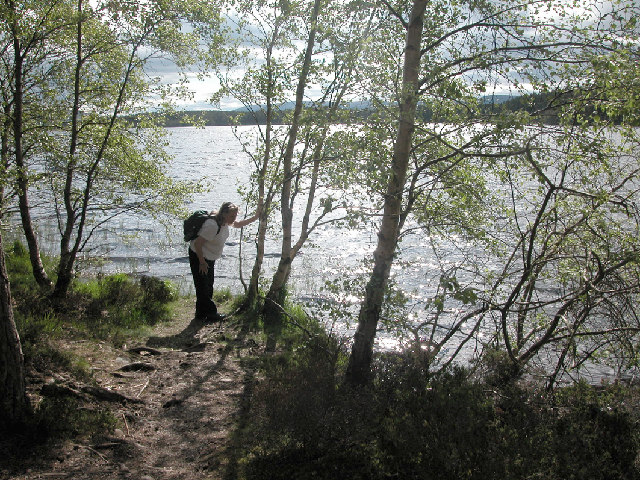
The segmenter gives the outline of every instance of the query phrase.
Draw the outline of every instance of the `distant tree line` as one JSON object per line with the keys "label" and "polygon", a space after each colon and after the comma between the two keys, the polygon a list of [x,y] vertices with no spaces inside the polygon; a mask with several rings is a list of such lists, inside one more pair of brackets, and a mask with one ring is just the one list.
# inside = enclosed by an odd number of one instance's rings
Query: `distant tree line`
{"label": "distant tree line", "polygon": [[[484,96],[480,98],[479,109],[487,118],[503,113],[524,112],[531,115],[535,122],[551,125],[558,125],[562,108],[573,101],[573,94],[564,92],[560,94],[556,92],[552,94],[533,93],[511,96],[506,95]],[[259,124],[263,125],[268,121],[263,107],[255,107],[255,111],[247,111],[243,109],[231,110],[189,110],[171,113],[164,112],[152,115],[158,123],[168,128],[198,125],[213,126],[254,125]],[[364,106],[359,102],[339,108],[346,114],[341,117],[341,121],[357,122],[366,120],[374,114],[372,106]],[[440,122],[455,121],[454,117],[441,116],[426,104],[418,103],[416,113],[417,118],[423,122]],[[271,123],[282,125],[289,121],[289,114],[293,105],[289,102],[273,110]],[[584,112],[587,117],[601,116],[607,117],[607,112],[600,110],[594,105],[587,105]],[[316,110],[330,110],[330,105],[318,105],[308,102],[307,106]],[[619,114],[612,118],[615,124],[621,124],[624,120]],[[131,119],[136,121],[138,116]]]}

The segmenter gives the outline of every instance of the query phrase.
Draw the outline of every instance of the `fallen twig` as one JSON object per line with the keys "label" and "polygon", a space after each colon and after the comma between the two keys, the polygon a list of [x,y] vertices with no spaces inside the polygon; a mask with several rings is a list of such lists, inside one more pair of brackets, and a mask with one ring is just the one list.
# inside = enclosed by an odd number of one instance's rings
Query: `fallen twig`
{"label": "fallen twig", "polygon": [[150,381],[150,378],[148,378],[146,382],[136,396],[136,398],[139,398],[142,393],[148,385]]}
{"label": "fallen twig", "polygon": [[123,412],[122,415],[126,430],[127,434],[127,436],[130,436],[130,432],[129,428],[128,423],[124,414]]}

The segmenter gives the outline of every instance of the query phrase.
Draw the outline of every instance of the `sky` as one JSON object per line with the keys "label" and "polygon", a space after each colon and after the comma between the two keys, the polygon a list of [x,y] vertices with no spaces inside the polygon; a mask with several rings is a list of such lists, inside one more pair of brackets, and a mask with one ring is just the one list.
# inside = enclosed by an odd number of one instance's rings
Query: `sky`
{"label": "sky", "polygon": [[[194,72],[188,74],[189,87],[194,97],[186,102],[182,101],[177,104],[183,108],[189,110],[234,110],[243,106],[237,100],[230,98],[222,99],[219,106],[210,103],[211,96],[220,89],[220,83],[214,74],[202,79]],[[156,60],[149,65],[149,74],[161,76],[163,83],[172,84],[178,81],[178,75],[175,66],[167,61]],[[574,9],[572,13],[583,13],[595,10],[601,13],[607,11],[610,7],[610,2],[597,0],[584,0],[580,8]],[[514,93],[505,84],[495,83],[485,94],[510,94]],[[558,15],[557,11],[551,10],[543,10],[538,14],[541,19],[552,20]],[[314,88],[308,91],[309,98],[314,98]],[[258,56],[255,61],[260,61]],[[558,0],[561,4],[563,0]]]}

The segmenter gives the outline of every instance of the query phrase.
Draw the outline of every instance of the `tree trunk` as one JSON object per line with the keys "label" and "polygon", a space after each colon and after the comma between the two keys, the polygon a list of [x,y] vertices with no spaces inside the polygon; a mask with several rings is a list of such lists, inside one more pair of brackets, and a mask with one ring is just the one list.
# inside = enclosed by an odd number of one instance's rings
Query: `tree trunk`
{"label": "tree trunk", "polygon": [[378,235],[377,247],[374,253],[374,267],[366,288],[364,302],[359,313],[358,324],[346,374],[346,382],[355,385],[363,385],[370,381],[373,346],[386,288],[399,233],[399,224],[414,127],[417,98],[417,88],[421,54],[421,41],[426,4],[426,0],[414,0],[407,30],[399,121],[393,152],[390,176],[386,191],[382,221]]}
{"label": "tree trunk", "polygon": [[246,306],[256,305],[259,294],[259,281],[264,259],[267,224],[266,216],[263,214],[259,220],[256,244],[256,256],[253,267],[248,289],[246,296]]}
{"label": "tree trunk", "polygon": [[274,351],[276,346],[277,340],[281,332],[282,326],[282,315],[283,311],[282,307],[286,297],[286,285],[288,281],[291,269],[291,259],[285,259],[281,258],[277,269],[272,279],[272,282],[263,307],[262,314],[264,319],[265,331],[267,335],[266,351]]}
{"label": "tree trunk", "polygon": [[24,369],[24,361],[19,337],[14,320],[11,297],[10,286],[6,269],[3,242],[0,234],[0,430],[17,426],[24,422],[30,410],[30,406],[26,392]]}
{"label": "tree trunk", "polygon": [[[73,198],[74,180],[76,173],[76,162],[79,137],[79,125],[81,97],[82,93],[81,87],[82,71],[85,61],[83,53],[83,0],[77,0],[78,20],[76,26],[76,54],[74,76],[74,100],[71,117],[71,130],[69,150],[69,160],[66,167],[66,176],[63,197],[66,215],[65,225],[60,242],[60,258],[57,273],[57,279],[54,287],[53,298],[60,301],[66,297],[74,277],[74,268],[76,260],[82,241],[93,184],[98,167],[102,160],[108,139],[123,96],[123,85],[120,89],[120,93],[112,114],[110,122],[94,161],[86,176],[81,205],[78,210]],[[124,81],[126,86],[129,69]],[[75,240],[72,239],[75,229]]]}
{"label": "tree trunk", "polygon": [[67,243],[67,248],[61,247],[62,252],[61,254],[57,272],[57,277],[52,296],[55,300],[61,300],[66,297],[74,277],[74,271],[73,267],[75,259],[73,252],[69,251]]}
{"label": "tree trunk", "polygon": [[258,207],[261,211],[258,223],[258,229],[256,243],[256,254],[245,302],[245,307],[250,307],[257,304],[259,295],[259,281],[264,259],[266,235],[268,224],[268,212],[270,208],[271,201],[265,201],[265,183],[266,173],[269,161],[270,125],[270,106],[268,106],[267,121],[267,145],[258,181]]}
{"label": "tree trunk", "polygon": [[264,259],[266,235],[268,223],[268,216],[271,205],[272,196],[266,197],[266,188],[265,184],[271,156],[272,143],[271,141],[273,129],[273,100],[274,82],[272,68],[273,51],[276,39],[278,35],[278,30],[277,28],[272,41],[267,49],[266,60],[268,74],[266,100],[265,148],[259,175],[258,180],[258,206],[262,207],[258,227],[256,250],[256,255],[248,290],[246,297],[246,305],[249,306],[257,303],[259,292],[259,281]]}
{"label": "tree trunk", "polygon": [[21,43],[15,30],[13,43],[14,51],[14,103],[13,122],[15,157],[17,172],[17,183],[20,215],[25,237],[28,247],[33,274],[37,284],[43,287],[50,288],[52,283],[48,277],[42,263],[37,238],[33,226],[30,209],[28,194],[29,180],[24,159],[23,142],[23,55],[21,48]]}
{"label": "tree trunk", "polygon": [[[11,294],[9,281],[5,263],[3,240],[0,233],[0,431],[20,424],[30,411],[30,406],[26,394],[23,359],[20,341],[13,315]],[[5,112],[7,118],[3,127],[0,151],[3,173],[5,175],[9,165],[9,142],[11,126],[10,117],[7,105]],[[0,206],[4,200],[4,188],[0,184]]]}
{"label": "tree trunk", "polygon": [[283,235],[281,247],[281,254],[279,264],[271,284],[263,309],[263,315],[266,329],[270,339],[266,349],[275,348],[275,339],[279,333],[281,321],[281,311],[279,307],[283,302],[285,294],[285,287],[289,277],[292,259],[292,229],[293,213],[291,205],[292,173],[292,162],[298,135],[299,125],[303,104],[305,90],[311,64],[312,53],[314,48],[317,29],[317,23],[321,0],[315,0],[311,18],[311,28],[307,42],[304,61],[297,84],[295,106],[288,141],[283,160],[283,185],[281,195],[281,208]]}

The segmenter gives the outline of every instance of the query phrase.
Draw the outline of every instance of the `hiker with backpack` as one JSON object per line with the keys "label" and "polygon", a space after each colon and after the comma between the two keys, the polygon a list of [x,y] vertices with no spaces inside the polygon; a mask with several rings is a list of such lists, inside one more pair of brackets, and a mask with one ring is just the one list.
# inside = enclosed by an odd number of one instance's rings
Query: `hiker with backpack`
{"label": "hiker with backpack", "polygon": [[217,308],[213,300],[213,290],[215,261],[221,258],[224,245],[229,235],[229,226],[241,228],[253,222],[259,218],[259,211],[253,216],[237,222],[238,207],[230,202],[224,202],[218,211],[209,213],[202,211],[196,212],[185,221],[185,240],[189,240],[189,256],[191,271],[193,276],[196,295],[196,308],[195,317],[200,320],[213,322],[224,320],[224,316],[218,313]]}

